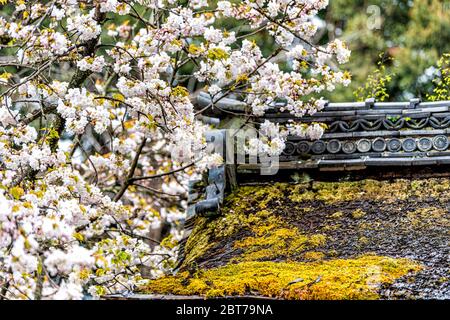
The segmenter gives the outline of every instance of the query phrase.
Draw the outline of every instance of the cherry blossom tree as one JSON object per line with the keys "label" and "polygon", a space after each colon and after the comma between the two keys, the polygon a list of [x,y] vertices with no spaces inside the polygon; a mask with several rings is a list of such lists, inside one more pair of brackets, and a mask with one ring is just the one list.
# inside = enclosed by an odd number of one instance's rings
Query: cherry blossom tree
{"label": "cherry blossom tree", "polygon": [[[220,155],[206,153],[204,133],[209,126],[201,121],[203,115],[225,97],[238,98],[246,104],[248,119],[262,116],[272,104],[283,101],[285,110],[300,118],[324,107],[320,92],[350,83],[350,75],[336,67],[348,60],[350,53],[345,44],[338,40],[324,45],[315,45],[312,40],[317,28],[317,12],[327,6],[329,0],[246,0],[242,1],[172,0],[0,0],[0,299],[74,299],[132,290],[150,278],[158,277],[174,267],[183,216],[188,177],[223,163]],[[325,129],[319,124],[307,125],[300,122],[283,128],[266,121],[260,131],[271,138],[251,141],[251,147],[279,154],[284,148],[286,132],[304,137],[319,138]],[[262,33],[270,35],[276,44],[272,53],[265,55],[251,36]],[[211,104],[201,109],[195,107],[195,95],[200,89],[211,96]],[[221,26],[224,19],[232,20],[235,27],[227,31]]]}

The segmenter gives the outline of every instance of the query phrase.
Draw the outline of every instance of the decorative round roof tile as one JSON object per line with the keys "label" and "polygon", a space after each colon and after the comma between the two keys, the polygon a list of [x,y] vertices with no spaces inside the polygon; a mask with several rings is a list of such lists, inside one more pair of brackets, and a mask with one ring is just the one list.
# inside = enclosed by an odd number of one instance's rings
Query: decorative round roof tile
{"label": "decorative round roof tile", "polygon": [[377,152],[381,152],[385,151],[386,147],[386,141],[382,138],[377,138],[372,141],[372,149]]}
{"label": "decorative round roof tile", "polygon": [[290,142],[286,142],[285,145],[285,149],[284,149],[282,154],[285,155],[293,155],[295,152],[296,151],[296,147],[294,143]]}
{"label": "decorative round roof tile", "polygon": [[391,138],[387,143],[387,149],[391,152],[396,152],[400,151],[402,147],[402,143],[399,139],[395,138]]}
{"label": "decorative round roof tile", "polygon": [[321,154],[325,152],[326,150],[326,145],[324,141],[318,140],[314,142],[311,147],[311,151],[316,154]]}
{"label": "decorative round roof tile", "polygon": [[370,151],[371,147],[371,141],[368,139],[362,139],[357,142],[357,150],[362,153],[365,153]]}
{"label": "decorative round roof tile", "polygon": [[405,152],[411,152],[415,150],[417,146],[415,139],[411,138],[405,138],[402,143],[402,147]]}
{"label": "decorative round roof tile", "polygon": [[417,146],[420,151],[425,152],[431,150],[433,146],[433,143],[431,139],[427,137],[423,137],[418,140]]}
{"label": "decorative round roof tile", "polygon": [[356,144],[352,141],[344,141],[342,145],[342,151],[345,153],[350,154],[355,152],[356,150]]}
{"label": "decorative round roof tile", "polygon": [[436,150],[442,151],[447,149],[449,145],[448,137],[444,135],[438,135],[433,138],[433,145]]}
{"label": "decorative round roof tile", "polygon": [[300,154],[308,154],[311,148],[311,144],[309,142],[305,141],[301,141],[297,143],[297,152]]}
{"label": "decorative round roof tile", "polygon": [[328,141],[327,146],[327,151],[331,153],[336,153],[340,151],[341,149],[341,142],[339,140],[335,139]]}

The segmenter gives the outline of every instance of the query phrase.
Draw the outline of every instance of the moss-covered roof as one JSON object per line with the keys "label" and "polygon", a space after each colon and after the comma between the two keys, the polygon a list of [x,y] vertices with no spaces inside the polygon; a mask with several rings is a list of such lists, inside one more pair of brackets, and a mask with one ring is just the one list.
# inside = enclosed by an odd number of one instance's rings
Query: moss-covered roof
{"label": "moss-covered roof", "polygon": [[198,217],[193,230],[186,244],[184,261],[179,272],[175,275],[152,281],[141,291],[154,293],[215,296],[234,295],[254,295],[296,299],[363,299],[386,298],[450,298],[449,273],[449,222],[450,181],[447,177],[411,180],[399,179],[378,181],[371,180],[331,182],[315,181],[304,183],[281,183],[241,187],[227,198],[221,216],[212,218]]}

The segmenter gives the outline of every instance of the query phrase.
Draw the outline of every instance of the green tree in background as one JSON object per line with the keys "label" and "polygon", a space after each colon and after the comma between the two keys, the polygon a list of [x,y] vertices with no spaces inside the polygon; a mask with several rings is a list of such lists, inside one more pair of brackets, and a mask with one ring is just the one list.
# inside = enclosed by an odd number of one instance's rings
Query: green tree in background
{"label": "green tree in background", "polygon": [[431,94],[427,95],[427,99],[432,101],[445,100],[450,100],[450,54],[447,53],[443,55],[441,59],[438,61],[437,66],[439,69],[439,76],[433,80],[434,88]]}
{"label": "green tree in background", "polygon": [[[327,32],[324,36],[323,42],[337,36],[349,43],[352,54],[351,60],[346,66],[353,75],[353,82],[349,87],[336,90],[327,99],[334,101],[355,100],[354,92],[359,88],[367,83],[369,76],[380,71],[386,73],[382,76],[395,74],[391,82],[385,83],[389,100],[401,100],[416,97],[426,98],[433,88],[433,79],[439,75],[436,63],[444,53],[450,52],[450,1],[446,0],[356,0],[332,0],[324,17],[327,24]],[[383,53],[385,62],[383,70],[379,70],[379,52]]]}

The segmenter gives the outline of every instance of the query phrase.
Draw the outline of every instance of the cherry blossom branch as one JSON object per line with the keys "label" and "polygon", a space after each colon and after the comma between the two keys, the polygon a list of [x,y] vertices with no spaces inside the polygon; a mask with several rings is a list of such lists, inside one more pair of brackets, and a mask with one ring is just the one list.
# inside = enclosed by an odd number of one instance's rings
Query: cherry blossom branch
{"label": "cherry blossom branch", "polygon": [[194,166],[196,162],[195,161],[191,163],[171,171],[159,174],[151,175],[149,176],[135,177],[129,180],[132,182],[136,181],[152,179],[159,178],[166,176],[171,175],[178,172],[183,171],[188,168]]}
{"label": "cherry blossom branch", "polygon": [[114,197],[113,199],[114,201],[118,201],[123,195],[131,184],[132,184],[133,180],[134,173],[136,169],[138,162],[139,158],[146,143],[147,139],[145,138],[144,138],[139,147],[134,158],[129,172],[122,186],[118,192]]}

